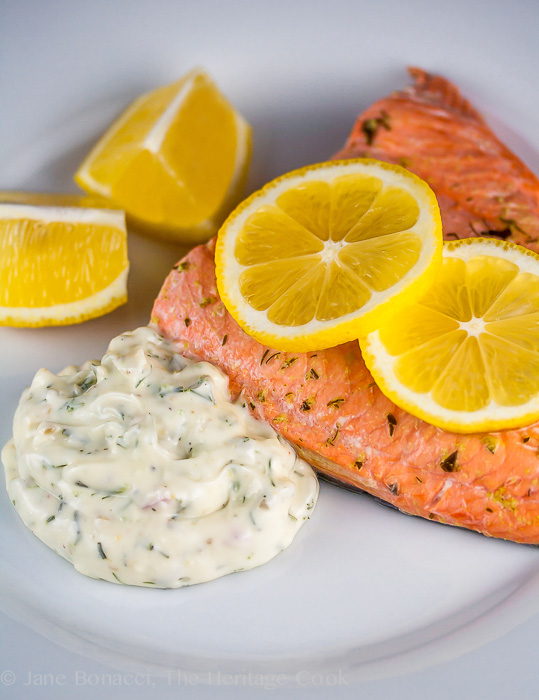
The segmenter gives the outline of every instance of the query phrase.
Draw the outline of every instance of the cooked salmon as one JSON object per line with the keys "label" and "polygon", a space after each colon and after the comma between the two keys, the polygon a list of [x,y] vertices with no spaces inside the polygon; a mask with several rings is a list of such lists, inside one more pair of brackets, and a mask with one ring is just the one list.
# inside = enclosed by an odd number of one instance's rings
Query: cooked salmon
{"label": "cooked salmon", "polygon": [[491,236],[514,242],[539,252],[539,184],[537,178],[490,130],[482,117],[448,80],[412,67],[409,71],[415,81],[412,85],[373,104],[358,118],[344,147],[334,158],[369,157],[402,165],[429,183],[436,194],[442,215],[444,236],[447,240],[477,236]]}
{"label": "cooked salmon", "polygon": [[[431,426],[398,408],[381,393],[366,368],[357,341],[326,350],[303,353],[284,353],[265,346],[245,334],[225,309],[218,296],[213,255],[214,241],[191,251],[169,274],[155,303],[151,319],[186,355],[212,362],[229,375],[232,394],[240,397],[256,416],[267,421],[324,475],[347,486],[357,487],[388,502],[407,513],[481,532],[486,535],[539,545],[539,423],[517,430],[467,435],[454,434]],[[375,104],[360,116],[339,158],[366,156],[403,164],[428,181],[438,197],[447,238],[490,234],[537,249],[539,234],[539,181],[492,133],[481,117],[450,82],[413,68],[414,85]]]}

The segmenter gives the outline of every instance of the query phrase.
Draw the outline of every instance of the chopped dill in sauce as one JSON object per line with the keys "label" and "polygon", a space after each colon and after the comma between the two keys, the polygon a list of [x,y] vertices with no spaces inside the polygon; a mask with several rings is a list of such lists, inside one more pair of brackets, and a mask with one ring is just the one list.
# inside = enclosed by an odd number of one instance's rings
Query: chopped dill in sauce
{"label": "chopped dill in sauce", "polygon": [[177,354],[174,346],[148,326],[115,338],[100,363],[88,363],[56,375],[41,369],[22,397],[14,420],[14,436],[2,450],[9,496],[25,523],[36,535],[86,575],[118,583],[166,588],[194,584],[265,563],[289,545],[315,504],[319,488],[314,472],[268,425],[253,418],[254,402],[245,407],[230,401],[227,377],[209,363],[192,361]]}

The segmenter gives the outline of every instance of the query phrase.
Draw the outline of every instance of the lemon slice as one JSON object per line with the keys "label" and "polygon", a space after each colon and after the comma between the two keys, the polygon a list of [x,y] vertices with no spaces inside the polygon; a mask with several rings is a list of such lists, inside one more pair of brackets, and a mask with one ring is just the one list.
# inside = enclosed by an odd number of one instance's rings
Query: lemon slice
{"label": "lemon slice", "polygon": [[491,431],[527,425],[539,418],[539,256],[524,248],[502,241],[477,238],[445,243],[443,266],[433,285],[419,302],[404,311],[361,342],[364,359],[379,387],[392,401],[414,415],[440,427],[457,432]]}
{"label": "lemon slice", "polygon": [[245,182],[251,149],[251,127],[223,96],[213,82],[204,72],[197,69],[173,84],[159,88],[138,98],[110,128],[89,154],[75,175],[76,182],[86,191],[107,197],[126,212],[129,220],[142,229],[187,243],[196,243],[209,238],[240,198]]}
{"label": "lemon slice", "polygon": [[331,347],[363,335],[377,328],[387,314],[416,299],[428,287],[441,264],[442,240],[440,215],[435,196],[426,183],[402,168],[368,159],[333,161],[303,168],[277,178],[243,202],[227,219],[219,232],[216,250],[216,265],[218,289],[225,306],[245,331],[263,343],[280,350],[303,351]]}
{"label": "lemon slice", "polygon": [[125,218],[123,212],[105,209],[81,208],[84,198],[61,196],[14,194],[14,200],[70,203],[74,206],[36,205],[6,202],[10,195],[2,192],[0,207],[0,325],[19,326],[39,326],[77,323],[109,312],[127,300],[126,287],[128,268]]}

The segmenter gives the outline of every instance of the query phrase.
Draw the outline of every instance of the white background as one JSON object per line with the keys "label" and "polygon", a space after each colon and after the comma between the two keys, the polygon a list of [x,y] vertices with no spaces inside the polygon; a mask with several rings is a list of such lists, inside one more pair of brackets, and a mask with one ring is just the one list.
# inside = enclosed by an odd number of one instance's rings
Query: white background
{"label": "white background", "polygon": [[[537,71],[539,64],[539,3],[535,0],[500,1],[370,0],[231,2],[152,0],[110,1],[4,0],[0,12],[0,188],[73,189],[70,177],[84,153],[110,120],[138,94],[182,75],[194,65],[205,66],[255,129],[255,150],[249,185],[250,189],[291,168],[324,159],[340,148],[358,113],[375,100],[406,84],[405,65],[416,65],[451,78],[483,113],[501,137],[533,169],[539,173],[539,97]],[[224,677],[213,676],[211,687],[195,685],[179,665],[171,676],[146,675],[147,667],[116,659],[95,647],[68,647],[41,623],[32,629],[1,613],[0,697],[13,698],[177,698],[182,697],[249,698],[257,696],[301,698],[488,697],[495,700],[539,698],[536,646],[539,623],[533,592],[536,550],[498,543],[405,518],[364,499],[324,486],[316,521],[295,550],[267,575],[262,569],[237,583],[253,597],[290,564],[318,565],[328,584],[316,583],[304,594],[319,611],[306,625],[305,642],[323,640],[327,630],[328,649],[340,642],[339,633],[350,635],[350,621],[358,620],[358,640],[370,624],[373,638],[378,614],[381,638],[391,632],[386,611],[419,604],[413,592],[425,590],[426,607],[438,590],[442,601],[450,590],[456,610],[489,594],[530,582],[531,589],[490,610],[476,625],[441,639],[408,659],[386,655],[383,665],[353,677],[327,673],[317,676],[311,667],[297,678],[297,687],[259,689],[247,670],[228,686]],[[0,440],[9,438],[9,422],[18,395],[42,360],[56,370],[63,364],[101,355],[111,335],[145,322],[162,279],[181,251],[177,246],[155,245],[131,236],[132,266],[129,305],[102,319],[77,328],[34,331],[3,329],[0,334],[3,372],[0,376]],[[339,513],[372,529],[358,550],[346,549],[349,541],[335,523]],[[360,609],[371,580],[378,583],[373,562],[379,554],[384,591],[373,591],[379,610]],[[50,554],[22,538],[29,556],[36,556],[34,588],[38,591],[43,570],[36,566]],[[57,611],[73,592],[60,579],[51,610]],[[389,579],[388,550],[399,562],[414,561],[413,576],[397,567]],[[338,605],[339,577],[350,577],[345,591],[359,591]],[[254,619],[251,632],[254,640],[264,635]],[[225,582],[221,588],[215,589],[233,596],[233,583]],[[268,632],[278,647],[280,628]],[[22,537],[16,527],[1,537]],[[429,591],[424,578],[431,576],[436,591]],[[334,605],[342,620],[324,612]],[[420,557],[426,547],[432,567]],[[10,570],[4,566],[0,574],[6,582]],[[4,598],[4,611],[15,615]]]}

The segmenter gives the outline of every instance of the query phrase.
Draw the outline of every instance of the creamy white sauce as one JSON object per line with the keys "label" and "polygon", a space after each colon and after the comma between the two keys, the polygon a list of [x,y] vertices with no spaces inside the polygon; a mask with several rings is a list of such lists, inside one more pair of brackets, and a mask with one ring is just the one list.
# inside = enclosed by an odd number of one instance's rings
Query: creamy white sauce
{"label": "creamy white sauce", "polygon": [[148,326],[114,338],[101,362],[88,362],[80,367],[68,367],[58,375],[41,368],[22,396],[14,418],[13,437],[2,450],[8,494],[24,522],[38,538],[88,576],[126,584],[167,588],[194,584],[263,564],[287,547],[312,510],[318,496],[318,483],[312,469],[265,423],[255,420],[244,406],[230,402],[227,377],[209,363],[192,361],[177,354],[173,345]]}

